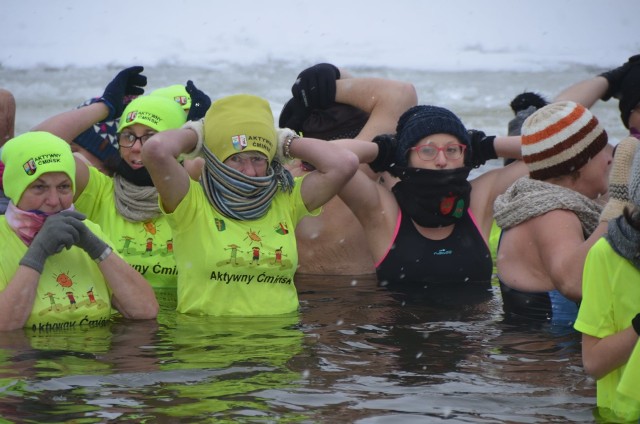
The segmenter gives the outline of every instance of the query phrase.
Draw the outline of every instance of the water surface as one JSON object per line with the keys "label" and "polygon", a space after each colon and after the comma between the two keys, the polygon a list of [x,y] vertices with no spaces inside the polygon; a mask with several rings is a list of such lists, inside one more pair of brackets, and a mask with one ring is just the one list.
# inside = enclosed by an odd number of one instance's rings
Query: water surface
{"label": "water surface", "polygon": [[397,422],[498,423],[593,422],[592,409],[595,404],[595,385],[581,370],[579,335],[574,332],[516,328],[503,324],[498,290],[476,305],[442,307],[414,302],[377,287],[372,278],[306,276],[298,278],[301,303],[300,314],[284,317],[240,318],[214,318],[179,315],[166,306],[156,322],[120,322],[88,332],[69,332],[35,335],[22,331],[3,334],[0,352],[0,416],[11,422],[280,422],[355,422],[364,423]]}

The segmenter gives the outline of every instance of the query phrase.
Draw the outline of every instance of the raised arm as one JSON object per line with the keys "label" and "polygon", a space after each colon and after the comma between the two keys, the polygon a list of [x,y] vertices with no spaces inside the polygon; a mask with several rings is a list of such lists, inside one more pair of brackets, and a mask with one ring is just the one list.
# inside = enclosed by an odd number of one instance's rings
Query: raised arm
{"label": "raised arm", "polygon": [[281,130],[279,136],[283,143],[289,143],[288,150],[291,156],[300,159],[313,165],[315,170],[306,175],[302,182],[301,193],[304,202],[308,210],[313,210],[323,205],[336,195],[341,188],[346,184],[356,171],[359,163],[358,158],[355,154],[342,147],[319,139],[303,138],[286,139],[294,134],[291,130]]}
{"label": "raised arm", "polygon": [[627,60],[623,65],[602,73],[592,78],[578,82],[568,87],[556,96],[555,101],[570,100],[579,103],[588,108],[592,107],[599,99],[606,101],[613,97],[619,97],[623,88],[623,83],[628,73],[635,67],[640,65],[640,55],[634,55]]}
{"label": "raised arm", "polygon": [[[384,256],[393,237],[399,208],[392,193],[382,185],[368,176],[361,167],[338,194],[340,198],[354,214],[364,229],[370,251],[375,262],[379,260]],[[394,161],[395,142],[392,136],[380,136],[375,138],[373,143],[359,140],[338,140],[333,142],[355,153],[362,164],[370,163],[378,171],[386,171]]]}
{"label": "raised arm", "polygon": [[352,105],[370,114],[369,118],[357,138],[363,140],[371,140],[377,135],[387,133],[394,133],[399,117],[408,109],[417,104],[417,96],[415,88],[412,84],[400,81],[378,78],[350,78],[336,81],[336,102]]}
{"label": "raised arm", "polygon": [[88,106],[64,112],[49,118],[36,126],[32,131],[44,131],[52,133],[70,143],[83,132],[94,124],[107,119],[111,120],[119,117],[125,108],[124,101],[125,96],[143,94],[147,80],[145,76],[141,74],[143,67],[135,66],[120,71],[112,81],[108,84],[100,98],[94,103]]}
{"label": "raised arm", "polygon": [[608,89],[609,85],[607,79],[601,76],[595,76],[595,77],[578,82],[566,88],[554,98],[554,102],[570,100],[579,103],[588,108],[590,108],[599,100],[604,96]]}
{"label": "raised arm", "polygon": [[[346,70],[327,63],[321,63],[303,70],[298,76],[292,87],[292,94],[298,105],[309,114],[314,110],[327,108],[335,103],[351,105],[369,114],[369,118],[356,138],[364,140],[371,140],[378,134],[395,132],[396,123],[401,114],[411,107],[417,105],[417,95],[413,85],[405,82],[379,78],[366,78],[354,77]],[[305,116],[304,110],[296,110],[295,114]],[[286,123],[281,121],[281,125],[285,127]],[[302,119],[299,115],[296,120]]]}
{"label": "raised arm", "polygon": [[176,160],[181,154],[191,152],[196,148],[198,140],[198,133],[191,129],[178,129],[160,132],[154,135],[144,144],[142,151],[142,160],[151,177],[160,197],[164,210],[169,213],[173,212],[189,191],[189,175],[186,169]]}

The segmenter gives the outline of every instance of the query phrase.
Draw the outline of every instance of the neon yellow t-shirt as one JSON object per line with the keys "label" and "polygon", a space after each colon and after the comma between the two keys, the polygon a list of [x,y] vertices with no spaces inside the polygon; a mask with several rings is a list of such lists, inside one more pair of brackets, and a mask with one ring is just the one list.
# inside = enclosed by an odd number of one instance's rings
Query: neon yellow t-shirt
{"label": "neon yellow t-shirt", "polygon": [[[51,256],[46,260],[39,282],[32,310],[24,328],[31,328],[33,334],[59,330],[78,329],[87,329],[106,325],[110,320],[112,311],[111,304],[111,291],[97,265],[81,248],[74,246],[70,250],[64,249],[59,253]],[[17,271],[21,260],[28,248],[9,226],[4,216],[0,216],[0,239],[3,243],[0,259],[0,291],[4,290]],[[109,244],[109,240],[95,223],[85,220],[84,222],[91,231]]]}
{"label": "neon yellow t-shirt", "polygon": [[[587,255],[583,275],[583,297],[574,329],[594,337],[601,338],[617,333],[629,327],[633,318],[639,312],[640,286],[640,272],[627,260],[616,253],[605,238],[601,238],[592,247]],[[597,406],[602,409],[601,414],[609,420],[614,419],[609,413],[613,413],[620,422],[640,419],[640,403],[618,392],[617,388],[625,369],[631,364],[627,363],[611,372],[597,381]]]}
{"label": "neon yellow t-shirt", "polygon": [[177,271],[175,259],[173,253],[173,242],[171,229],[164,215],[145,222],[130,222],[117,212],[114,194],[114,183],[112,178],[102,173],[93,167],[89,167],[90,177],[87,186],[75,202],[76,209],[87,215],[87,218],[99,224],[115,243],[114,250],[118,251],[125,261],[142,274],[154,289],[172,289],[176,287],[177,281]]}
{"label": "neon yellow t-shirt", "polygon": [[191,180],[189,191],[173,213],[167,215],[169,224],[173,230],[176,260],[178,267],[177,311],[183,313],[220,316],[242,316],[283,314],[296,311],[298,307],[297,293],[293,279],[297,266],[298,257],[294,229],[301,218],[309,214],[300,195],[300,179],[296,179],[296,183],[292,193],[277,192],[266,215],[259,219],[250,221],[241,221],[227,218],[213,208],[199,183]]}

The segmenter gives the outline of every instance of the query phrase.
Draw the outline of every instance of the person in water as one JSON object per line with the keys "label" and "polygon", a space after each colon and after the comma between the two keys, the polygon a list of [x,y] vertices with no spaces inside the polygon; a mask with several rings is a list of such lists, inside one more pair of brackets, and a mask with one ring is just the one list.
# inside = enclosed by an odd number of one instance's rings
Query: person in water
{"label": "person in water", "polygon": [[[316,211],[335,195],[354,173],[358,165],[356,155],[322,140],[299,137],[291,129],[277,131],[269,103],[264,98],[240,93],[214,101],[202,121],[190,121],[184,129],[159,132],[150,138],[143,147],[142,158],[159,193],[159,204],[173,232],[173,243],[178,271],[177,312],[190,314],[224,316],[273,315],[295,313],[299,307],[294,275],[297,268],[297,251],[294,230],[301,218]],[[205,166],[199,182],[192,180],[178,159],[185,154],[196,155],[201,149],[205,159]],[[303,177],[294,179],[281,162],[295,157],[309,163],[316,169]]]}
{"label": "person in water", "polygon": [[473,292],[480,299],[486,299],[490,292],[493,263],[487,242],[492,224],[492,208],[494,199],[519,177],[526,173],[526,167],[520,162],[486,172],[471,181],[467,179],[473,166],[479,166],[488,159],[498,156],[520,158],[520,137],[488,137],[477,131],[469,133],[459,118],[449,110],[438,106],[420,105],[409,109],[399,118],[395,134],[378,136],[371,142],[349,141],[339,142],[358,154],[361,163],[369,163],[374,172],[389,171],[400,180],[389,190],[359,171],[339,193],[340,198],[350,207],[364,228],[374,263],[379,284],[395,290],[406,291],[429,298],[438,291],[450,300]]}
{"label": "person in water", "polygon": [[529,175],[518,180],[502,195],[496,199],[494,210],[496,222],[503,230],[497,253],[497,268],[506,320],[520,319],[531,322],[549,322],[554,325],[571,326],[576,318],[578,303],[582,296],[582,272],[586,255],[589,249],[606,231],[606,223],[599,223],[603,205],[595,200],[608,192],[608,175],[612,160],[607,134],[593,114],[583,106],[574,102],[556,102],[539,109],[526,119],[522,127],[522,157],[529,170]]}
{"label": "person in water", "polygon": [[640,151],[636,151],[631,168],[628,190],[631,206],[624,209],[623,215],[609,221],[607,233],[592,246],[586,257],[582,285],[582,300],[574,328],[582,333],[582,355],[585,371],[597,380],[597,398],[598,414],[603,422],[637,422],[640,418],[640,395],[638,391],[638,383],[640,376],[640,346],[638,342],[640,333],[640,267],[638,255],[640,248]]}
{"label": "person in water", "polygon": [[[142,95],[142,88],[146,83],[146,78],[141,74],[143,67],[131,67],[122,71],[108,84],[102,97],[106,100],[56,115],[39,124],[36,128],[54,133],[69,142],[96,123],[119,115],[118,124],[119,160],[114,164],[112,178],[76,157],[76,177],[75,204],[78,210],[86,214],[88,218],[99,224],[115,243],[114,247],[122,257],[145,277],[156,291],[162,303],[175,304],[177,271],[173,248],[173,233],[158,205],[158,193],[142,159],[142,146],[157,132],[178,128],[186,122],[187,115],[182,106],[172,98],[158,95]],[[126,96],[133,94],[139,96],[124,106]],[[109,105],[117,105],[117,110],[112,114]]]}
{"label": "person in water", "polygon": [[[80,158],[85,159],[88,165],[93,166],[102,172],[112,176],[120,159],[118,132],[120,116],[114,116],[92,123],[90,127],[79,134],[72,140],[71,146],[74,153],[81,154]],[[189,120],[201,119],[211,103],[210,99],[205,93],[194,86],[193,82],[189,81],[186,85],[175,84],[157,89],[148,94],[161,96],[175,101],[183,108]],[[122,100],[122,108],[126,107],[132,100],[138,97],[142,92],[125,94]],[[102,103],[103,96],[88,99],[77,107],[82,108],[97,103]]]}
{"label": "person in water", "polygon": [[[279,126],[292,129],[302,136],[326,140],[347,139],[372,140],[377,134],[392,132],[399,117],[406,109],[417,104],[417,96],[413,84],[388,79],[354,77],[347,71],[326,63],[321,63],[303,70],[298,76],[292,87],[293,96],[285,105],[280,115]],[[318,216],[307,216],[295,227],[299,255],[298,274],[344,275],[360,275],[373,274],[375,270],[364,231],[356,217],[337,195],[327,203]],[[312,167],[298,159],[285,165],[294,176],[301,176],[312,171]],[[355,97],[354,93],[367,93],[368,97],[356,107],[346,103]],[[363,169],[376,180],[381,177],[368,169]]]}
{"label": "person in water", "polygon": [[4,331],[27,327],[35,333],[57,329],[102,326],[109,322],[114,309],[129,319],[151,319],[157,317],[158,305],[152,289],[144,278],[116,254],[99,226],[86,219],[84,215],[74,210],[73,198],[76,185],[75,162],[70,147],[64,140],[45,132],[29,132],[7,141],[2,151],[2,160],[5,165],[5,189],[10,201],[6,215],[0,217],[0,236],[3,241],[0,259],[0,330]]}

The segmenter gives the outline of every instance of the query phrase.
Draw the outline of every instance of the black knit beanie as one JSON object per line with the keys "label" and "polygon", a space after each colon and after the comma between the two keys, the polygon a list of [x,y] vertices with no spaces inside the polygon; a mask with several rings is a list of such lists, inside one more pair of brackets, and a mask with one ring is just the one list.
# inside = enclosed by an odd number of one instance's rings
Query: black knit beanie
{"label": "black knit beanie", "polygon": [[640,62],[631,68],[625,76],[621,83],[620,88],[619,107],[621,114],[621,119],[625,127],[629,128],[629,119],[631,111],[640,103]]}
{"label": "black knit beanie", "polygon": [[399,119],[396,130],[396,134],[398,145],[395,157],[396,165],[406,167],[408,163],[408,155],[409,149],[422,139],[433,134],[443,133],[452,135],[458,139],[460,143],[467,146],[466,157],[470,156],[470,143],[467,131],[460,119],[453,113],[445,108],[427,105],[419,105],[408,109]]}

